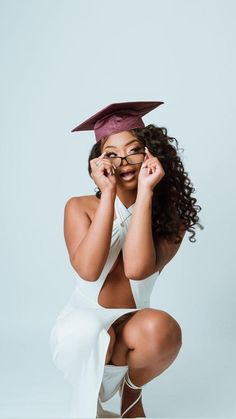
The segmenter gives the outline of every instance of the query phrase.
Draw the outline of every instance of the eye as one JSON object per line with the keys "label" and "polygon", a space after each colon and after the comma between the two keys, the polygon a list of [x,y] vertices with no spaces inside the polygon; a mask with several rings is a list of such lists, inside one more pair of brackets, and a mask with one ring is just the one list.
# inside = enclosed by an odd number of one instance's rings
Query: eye
{"label": "eye", "polygon": [[136,147],[134,148],[133,148],[129,151],[133,151],[137,152],[141,150],[142,149],[144,148],[142,147]]}
{"label": "eye", "polygon": [[[135,152],[139,152],[139,151],[144,149],[144,147],[137,146],[139,147],[135,147],[128,151],[130,152],[128,153],[132,152],[137,153]],[[117,156],[117,154],[113,152],[107,152],[105,156],[109,157],[107,158],[112,157],[112,154],[114,157]]]}
{"label": "eye", "polygon": [[107,157],[111,157],[111,155],[116,155],[116,153],[112,152],[109,153],[109,152],[104,155]]}

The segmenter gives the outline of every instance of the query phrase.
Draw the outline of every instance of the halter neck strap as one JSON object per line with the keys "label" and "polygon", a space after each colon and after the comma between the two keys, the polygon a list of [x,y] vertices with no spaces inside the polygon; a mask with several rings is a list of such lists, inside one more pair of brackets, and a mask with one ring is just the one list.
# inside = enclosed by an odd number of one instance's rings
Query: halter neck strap
{"label": "halter neck strap", "polygon": [[135,203],[134,203],[129,207],[127,208],[123,203],[118,196],[117,194],[115,200],[115,205],[116,215],[119,222],[122,227],[123,227],[126,222],[127,219],[131,216]]}

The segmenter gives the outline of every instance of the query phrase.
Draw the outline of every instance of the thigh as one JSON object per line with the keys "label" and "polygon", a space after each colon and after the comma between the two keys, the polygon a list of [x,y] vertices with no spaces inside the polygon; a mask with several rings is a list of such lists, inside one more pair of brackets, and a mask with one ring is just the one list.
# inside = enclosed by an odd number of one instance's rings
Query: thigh
{"label": "thigh", "polygon": [[119,333],[120,333],[120,331],[131,317],[135,313],[126,313],[120,317],[114,322],[112,324],[108,330],[107,331],[110,336],[110,339],[109,350],[113,348]]}
{"label": "thigh", "polygon": [[129,321],[136,312],[130,312],[132,313],[127,313],[118,318],[112,325],[111,327],[114,331],[117,338],[120,333],[120,332],[128,321]]}
{"label": "thigh", "polygon": [[169,314],[165,311],[151,308],[145,308],[133,313],[132,317],[127,319],[117,327],[117,340],[121,341],[128,349],[134,349],[139,343],[143,342],[147,345],[152,342],[157,342],[172,343],[181,341],[181,328],[177,321]]}
{"label": "thigh", "polygon": [[[132,313],[127,313],[124,315],[118,318],[111,326],[108,330],[108,332],[110,336],[110,341],[106,362],[115,365],[126,365],[126,357],[128,350],[127,346],[123,343],[120,337],[121,331],[124,327],[125,325],[135,313],[136,312],[130,312]],[[118,358],[116,355],[116,362],[114,363],[112,359],[113,355],[117,353],[118,351]]]}

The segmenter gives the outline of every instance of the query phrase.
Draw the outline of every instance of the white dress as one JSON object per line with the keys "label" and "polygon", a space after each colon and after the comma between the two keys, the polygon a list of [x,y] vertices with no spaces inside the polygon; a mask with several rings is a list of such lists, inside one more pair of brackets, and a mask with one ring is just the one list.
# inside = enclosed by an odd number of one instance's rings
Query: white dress
{"label": "white dress", "polygon": [[98,401],[104,402],[110,399],[118,391],[128,366],[117,366],[104,363],[110,340],[110,336],[107,331],[115,320],[126,313],[133,312],[150,306],[150,296],[159,271],[142,280],[129,279],[135,303],[137,308],[105,308],[98,303],[99,293],[107,276],[119,254],[124,242],[128,229],[129,222],[135,203],[127,209],[116,194],[115,205],[116,218],[113,222],[111,242],[108,258],[101,274],[97,281],[87,281],[78,276],[75,288],[68,302],[57,317],[50,334],[50,345],[53,362],[59,370],[63,372],[64,377],[72,386],[71,406],[69,416],[71,418],[96,418]]}

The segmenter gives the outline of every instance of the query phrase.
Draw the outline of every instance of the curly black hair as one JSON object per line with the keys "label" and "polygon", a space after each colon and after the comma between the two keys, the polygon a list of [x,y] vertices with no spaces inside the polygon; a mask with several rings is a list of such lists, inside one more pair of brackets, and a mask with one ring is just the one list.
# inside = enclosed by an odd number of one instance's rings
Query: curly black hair
{"label": "curly black hair", "polygon": [[[196,215],[202,208],[196,204],[197,200],[191,195],[195,190],[185,170],[178,151],[183,150],[178,147],[178,142],[176,138],[168,136],[166,127],[158,127],[154,124],[150,124],[143,128],[138,128],[130,130],[145,147],[146,145],[152,155],[157,157],[160,161],[163,167],[165,174],[161,180],[154,188],[152,202],[152,233],[155,242],[161,236],[177,244],[183,239],[179,236],[180,229],[183,228],[193,234],[189,238],[190,243],[196,241],[194,227],[197,224],[201,229],[205,228],[198,222],[200,218]],[[90,152],[88,160],[88,169],[90,175],[91,173],[90,160],[100,156],[102,146],[106,137],[94,144]],[[96,197],[100,199],[101,195],[100,189],[97,186]],[[171,144],[175,141],[176,147]]]}

